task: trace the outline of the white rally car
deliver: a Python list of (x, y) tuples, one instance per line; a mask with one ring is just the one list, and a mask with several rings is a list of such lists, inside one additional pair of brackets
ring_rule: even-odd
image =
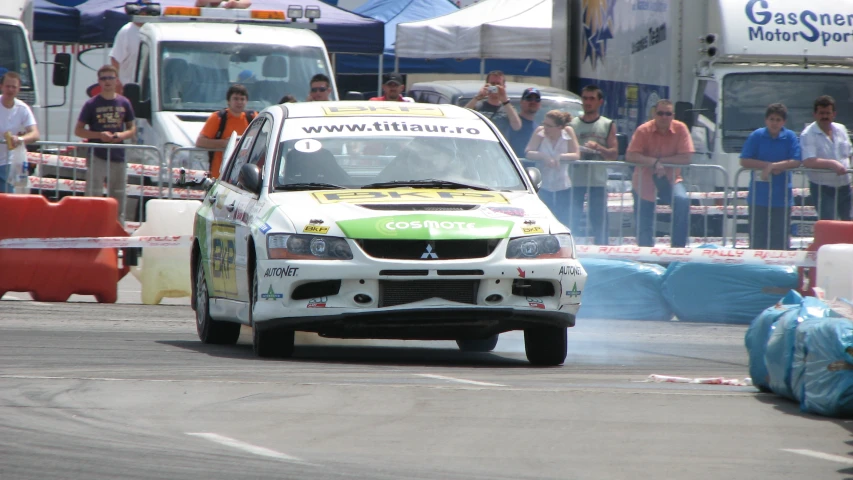
[(258, 115), (227, 156), (219, 179), (210, 188), (196, 216), (192, 252), (193, 298), (198, 334), (204, 343), (235, 344), (242, 324), (252, 326), (254, 351), (260, 356), (292, 356), (295, 331), (316, 332), (325, 337), (456, 340), (462, 351), (491, 351), (501, 332), (523, 329), (527, 358), (535, 365), (561, 365), (567, 354), (567, 327), (573, 326), (587, 275), (576, 258), (572, 235), (536, 196), (537, 170), (524, 171), (504, 139), (482, 115), (457, 106), (386, 102), (312, 102), (271, 106)]

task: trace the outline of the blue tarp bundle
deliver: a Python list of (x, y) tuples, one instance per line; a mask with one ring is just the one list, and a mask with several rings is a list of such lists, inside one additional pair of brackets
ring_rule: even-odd
[[(774, 393), (799, 401), (802, 411), (833, 417), (853, 417), (853, 321), (836, 313), (823, 302), (813, 297), (805, 297), (799, 305), (782, 305), (789, 308), (770, 308), (757, 317), (747, 332), (745, 340), (749, 351), (750, 369), (754, 384), (768, 386)], [(762, 339), (768, 326), (770, 330), (767, 342), (763, 349), (763, 363), (768, 376), (766, 382), (760, 377), (762, 369), (761, 362)], [(782, 303), (794, 299), (789, 295)]]
[(776, 305), (768, 308), (755, 319), (747, 330), (745, 337), (745, 344), (749, 354), (749, 372), (754, 386), (763, 391), (771, 391), (769, 373), (765, 364), (765, 352), (775, 323), (788, 317), (797, 318), (803, 298), (797, 292), (791, 291)]
[(582, 304), (577, 318), (584, 319), (598, 318), (602, 319), (671, 320), (672, 312), (660, 293), (665, 269), (658, 265), (616, 260), (581, 258), (581, 262), (588, 275), (587, 281), (582, 294)]
[(796, 288), (798, 279), (796, 269), (787, 266), (737, 265), (685, 263), (671, 263), (662, 284), (662, 294), (679, 320), (686, 321), (739, 324), (748, 324), (765, 309), (775, 304), (788, 290)]

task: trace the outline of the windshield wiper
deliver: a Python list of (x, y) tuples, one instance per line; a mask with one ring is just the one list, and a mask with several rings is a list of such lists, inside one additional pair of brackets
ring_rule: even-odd
[(343, 186), (326, 183), (322, 183), (311, 182), (307, 183), (293, 183), (281, 185), (276, 186), (275, 190), (313, 190), (336, 189), (344, 189), (348, 188)]
[(379, 189), (384, 188), (406, 187), (425, 188), (456, 188), (477, 190), (486, 191), (495, 191), (492, 188), (480, 185), (473, 185), (464, 183), (445, 180), (433, 179), (426, 179), (424, 180), (408, 180), (381, 182), (364, 185), (361, 189), (366, 189), (375, 188)]

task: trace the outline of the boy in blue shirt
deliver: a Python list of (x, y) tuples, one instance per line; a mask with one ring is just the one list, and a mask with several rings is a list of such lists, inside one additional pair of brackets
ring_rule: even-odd
[(792, 131), (784, 128), (787, 116), (787, 109), (782, 103), (775, 103), (768, 106), (765, 115), (765, 127), (752, 132), (743, 146), (740, 161), (741, 167), (755, 170), (751, 175), (748, 198), (750, 233), (750, 249), (788, 250), (789, 246), (788, 237), (790, 210), (793, 200), (790, 169), (797, 168), (801, 166), (801, 152), (798, 136)]

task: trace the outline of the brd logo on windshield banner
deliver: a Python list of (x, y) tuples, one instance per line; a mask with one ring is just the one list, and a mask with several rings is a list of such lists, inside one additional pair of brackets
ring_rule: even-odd
[(440, 107), (424, 104), (413, 104), (409, 103), (408, 105), (370, 106), (353, 105), (351, 106), (343, 106), (323, 107), (326, 116), (377, 115), (406, 115), (419, 116), (440, 117), (445, 116)]
[(453, 190), (426, 190), (403, 189), (399, 190), (340, 190), (324, 192), (314, 192), (313, 195), (320, 204), (343, 203), (391, 203), (428, 202), (482, 204), (491, 203), (508, 203), (507, 199), (501, 194), (496, 192), (469, 192)]

